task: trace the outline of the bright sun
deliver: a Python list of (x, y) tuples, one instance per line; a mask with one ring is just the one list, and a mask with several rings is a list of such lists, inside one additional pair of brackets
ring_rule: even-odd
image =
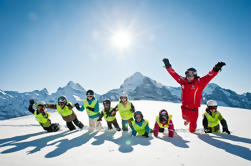
[(132, 42), (132, 36), (130, 32), (123, 30), (119, 30), (121, 31), (114, 32), (111, 37), (111, 43), (112, 47), (116, 48), (120, 50), (128, 49), (131, 46)]

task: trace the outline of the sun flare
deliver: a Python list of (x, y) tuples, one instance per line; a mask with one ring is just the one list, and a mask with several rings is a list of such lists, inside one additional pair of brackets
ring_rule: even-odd
[(128, 49), (131, 46), (132, 42), (132, 35), (129, 31), (121, 30), (120, 31), (114, 32), (111, 37), (111, 43), (112, 47), (116, 48), (120, 50)]

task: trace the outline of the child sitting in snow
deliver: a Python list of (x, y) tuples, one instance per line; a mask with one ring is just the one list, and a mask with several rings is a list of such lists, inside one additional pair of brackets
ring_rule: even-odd
[(168, 115), (168, 112), (164, 109), (160, 111), (158, 117), (157, 115), (155, 125), (153, 130), (155, 138), (156, 137), (157, 137), (159, 133), (160, 132), (161, 132), (166, 136), (168, 135), (170, 137), (174, 137), (174, 126), (171, 119), (172, 117), (172, 115)]
[(223, 128), (223, 132), (227, 132), (225, 133), (230, 134), (230, 131), (228, 129), (227, 123), (225, 119), (222, 116), (217, 110), (217, 102), (214, 100), (210, 100), (207, 102), (207, 106), (206, 111), (202, 116), (203, 116), (203, 125), (205, 133), (211, 133), (215, 132), (220, 133), (220, 129), (219, 122), (222, 124)]
[(132, 121), (132, 135), (134, 136), (139, 135), (143, 135), (141, 136), (147, 137), (151, 136), (152, 131), (149, 127), (149, 123), (148, 121), (143, 119), (143, 115), (140, 111), (136, 111), (134, 114), (134, 119), (136, 120)]
[(103, 117), (105, 117), (103, 118), (107, 121), (108, 129), (108, 130), (112, 129), (112, 124), (116, 129), (117, 131), (121, 131), (121, 128), (120, 128), (116, 119), (116, 111), (112, 109), (114, 108), (111, 107), (111, 101), (109, 100), (104, 100), (103, 103), (104, 109), (102, 110), (100, 115), (97, 121), (101, 121)]

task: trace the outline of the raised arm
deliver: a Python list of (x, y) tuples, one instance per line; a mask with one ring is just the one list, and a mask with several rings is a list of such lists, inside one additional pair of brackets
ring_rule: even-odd
[(177, 82), (178, 83), (181, 85), (184, 81), (184, 77), (183, 77), (176, 73), (174, 69), (172, 67), (168, 59), (164, 58), (166, 59), (163, 59), (163, 61), (165, 65), (166, 70), (169, 72), (169, 73)]
[(34, 102), (35, 104), (34, 99), (30, 99), (29, 101), (29, 105), (28, 109), (33, 115), (35, 111), (35, 109), (33, 107)]

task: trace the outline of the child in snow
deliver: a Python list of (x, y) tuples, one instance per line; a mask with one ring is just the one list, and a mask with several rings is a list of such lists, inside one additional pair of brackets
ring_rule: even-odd
[(181, 86), (181, 94), (182, 104), (181, 108), (182, 112), (182, 117), (185, 121), (184, 120), (184, 125), (188, 125), (189, 123), (189, 131), (193, 133), (196, 131), (197, 126), (198, 112), (198, 108), (200, 107), (201, 95), (203, 91), (203, 90), (210, 81), (220, 72), (222, 68), (225, 64), (224, 62), (218, 62), (208, 74), (203, 77), (200, 78), (197, 74), (197, 70), (194, 68), (189, 68), (185, 73), (186, 77), (183, 77), (177, 74), (172, 67), (168, 59), (164, 58), (163, 60), (166, 69), (169, 73)]
[(230, 131), (228, 129), (227, 123), (225, 119), (223, 117), (220, 112), (217, 111), (217, 102), (214, 100), (210, 100), (207, 102), (207, 106), (206, 111), (202, 116), (203, 116), (203, 125), (205, 133), (211, 133), (215, 132), (220, 133), (220, 129), (219, 122), (220, 122), (223, 128), (223, 132), (227, 132), (225, 133), (230, 134)]
[(116, 129), (117, 131), (121, 131), (121, 129), (118, 124), (116, 118), (116, 110), (115, 112), (111, 106), (111, 101), (109, 100), (104, 100), (103, 103), (104, 109), (102, 110), (98, 120), (96, 121), (101, 121), (103, 116), (104, 118), (107, 122), (108, 128), (108, 130), (112, 129), (112, 123), (113, 125)]
[(160, 111), (158, 117), (157, 115), (155, 125), (153, 130), (155, 138), (156, 137), (157, 137), (159, 133), (160, 132), (161, 132), (165, 135), (167, 135), (167, 132), (169, 137), (173, 137), (174, 135), (174, 126), (171, 119), (172, 117), (172, 115), (168, 115), (168, 112), (164, 109)]
[(75, 105), (75, 106), (78, 110), (82, 112), (82, 111), (86, 109), (87, 114), (89, 118), (89, 129), (90, 131), (99, 130), (103, 129), (102, 125), (100, 121), (98, 121), (100, 115), (99, 108), (99, 104), (97, 99), (95, 99), (94, 95), (94, 91), (92, 90), (88, 90), (86, 93), (87, 99), (83, 100), (83, 105), (81, 108), (77, 102)]
[(46, 107), (49, 108), (53, 109), (57, 109), (58, 112), (66, 122), (66, 124), (70, 131), (71, 130), (75, 130), (77, 128), (74, 125), (74, 124), (80, 128), (81, 129), (82, 129), (84, 125), (78, 120), (76, 115), (72, 109), (73, 109), (72, 103), (67, 101), (67, 98), (64, 96), (60, 96), (58, 99), (58, 103), (56, 104), (46, 104)]
[(59, 124), (57, 123), (51, 123), (51, 122), (50, 118), (49, 120), (50, 114), (46, 111), (45, 104), (44, 102), (38, 102), (37, 105), (37, 110), (33, 109), (34, 99), (32, 99), (28, 102), (30, 102), (28, 110), (33, 114), (34, 114), (36, 118), (39, 123), (43, 128), (45, 130), (48, 132), (55, 132), (59, 130)]
[(132, 129), (132, 123), (135, 110), (135, 109), (132, 103), (128, 101), (128, 95), (124, 92), (123, 92), (120, 97), (120, 100), (116, 107), (113, 109), (119, 112), (122, 120), (122, 130), (124, 131), (128, 131), (128, 129), (127, 122)]
[(143, 119), (143, 115), (140, 111), (136, 111), (134, 114), (134, 119), (135, 119), (132, 123), (132, 134), (133, 136), (140, 135), (146, 137), (152, 136), (151, 135), (152, 131), (149, 127), (149, 123), (148, 121)]

